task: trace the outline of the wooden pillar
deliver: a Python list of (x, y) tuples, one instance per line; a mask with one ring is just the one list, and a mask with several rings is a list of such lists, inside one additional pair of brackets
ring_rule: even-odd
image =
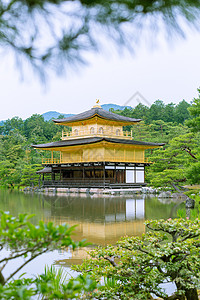
[(39, 190), (41, 186), (41, 172), (39, 175)]
[(53, 149), (51, 152), (51, 163), (53, 163)]
[(83, 182), (85, 179), (85, 173), (84, 164), (83, 167)]
[(114, 176), (114, 183), (116, 183), (116, 163), (115, 163)]
[(104, 161), (103, 168), (103, 175), (104, 187), (105, 189), (105, 163)]
[(134, 166), (134, 179), (135, 177), (134, 182), (135, 184), (136, 182), (136, 166)]

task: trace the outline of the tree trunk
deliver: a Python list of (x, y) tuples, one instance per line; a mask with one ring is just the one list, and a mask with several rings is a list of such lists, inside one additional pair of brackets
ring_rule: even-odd
[(186, 290), (185, 295), (187, 300), (198, 300), (199, 299), (198, 296), (197, 289), (195, 288), (191, 289)]
[(5, 284), (5, 280), (3, 275), (1, 271), (0, 274), (0, 284), (3, 285)]
[(173, 294), (170, 296), (166, 298), (163, 299), (170, 300), (185, 300), (185, 296), (183, 295), (177, 295), (176, 293), (174, 294)]
[(181, 193), (181, 190), (173, 183), (171, 183), (172, 187), (178, 192)]

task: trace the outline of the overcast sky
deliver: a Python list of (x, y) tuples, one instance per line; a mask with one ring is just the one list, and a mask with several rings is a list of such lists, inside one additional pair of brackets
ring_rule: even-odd
[[(152, 104), (155, 100), (160, 99), (167, 103), (173, 102), (176, 103), (184, 99), (189, 102), (197, 95), (197, 89), (200, 85), (200, 34), (196, 33), (190, 32), (185, 40), (174, 40), (173, 45), (164, 43), (161, 43), (152, 49), (144, 43), (136, 49), (136, 55), (125, 52), (123, 56), (119, 55), (112, 49), (99, 54), (88, 54), (89, 65), (80, 68), (79, 71), (75, 70), (69, 70), (67, 76), (61, 78), (51, 75), (47, 87), (45, 87), (41, 84), (38, 79), (27, 72), (23, 82), (16, 67), (13, 66), (13, 62), (11, 56), (1, 57), (0, 74), (0, 88), (1, 86), (0, 101), (1, 106), (0, 113), (0, 120), (4, 120), (16, 116), (18, 116), (24, 119), (35, 113), (41, 114), (48, 111), (57, 111), (61, 113), (78, 113), (91, 108), (95, 103), (95, 99), (100, 99), (101, 104), (112, 103), (124, 105), (129, 98), (137, 91), (141, 93), (148, 102)], [(137, 99), (133, 99), (128, 104), (134, 107), (138, 104)]]

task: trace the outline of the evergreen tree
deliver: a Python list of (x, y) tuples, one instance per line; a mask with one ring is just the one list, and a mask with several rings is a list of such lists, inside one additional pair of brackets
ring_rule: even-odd
[(175, 105), (174, 103), (170, 103), (166, 105), (164, 109), (163, 116), (163, 120), (166, 122), (174, 122), (175, 120)]
[(165, 106), (164, 102), (160, 100), (156, 100), (151, 106), (149, 110), (149, 121), (157, 120), (161, 120), (163, 119)]
[(199, 132), (200, 130), (200, 89), (198, 89), (198, 94), (199, 92), (198, 98), (194, 98), (192, 104), (192, 106), (188, 108), (190, 114), (192, 118), (192, 119), (187, 121), (186, 124), (190, 127), (192, 131), (197, 132)]
[(152, 185), (157, 187), (162, 186), (172, 186), (186, 183), (188, 178), (187, 170), (193, 163), (198, 161), (198, 154), (199, 136), (192, 133), (188, 133), (183, 135), (178, 136), (172, 139), (166, 147), (162, 149), (155, 150), (153, 155), (151, 157), (152, 164), (147, 173), (147, 179), (150, 183)]
[(190, 118), (189, 107), (191, 107), (191, 104), (190, 104), (184, 100), (183, 100), (177, 104), (175, 108), (175, 117), (174, 121), (178, 123), (182, 123), (183, 124), (185, 120), (186, 120)]
[(133, 109), (131, 117), (141, 119), (145, 121), (145, 123), (148, 119), (149, 115), (149, 107), (144, 105), (141, 103), (140, 103)]

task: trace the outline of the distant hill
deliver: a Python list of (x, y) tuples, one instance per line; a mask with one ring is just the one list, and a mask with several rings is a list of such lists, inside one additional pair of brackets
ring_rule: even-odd
[(43, 113), (42, 116), (43, 116), (45, 121), (48, 121), (53, 118), (53, 119), (57, 119), (60, 115), (63, 115), (65, 119), (66, 118), (71, 116), (74, 114), (69, 114), (61, 113), (54, 111), (48, 111), (50, 112)]
[(112, 108), (115, 110), (123, 110), (127, 107), (128, 108), (132, 108), (129, 106), (122, 106), (115, 104), (104, 104), (102, 105), (101, 105), (104, 110), (108, 111)]
[[(52, 119), (56, 119), (61, 115), (65, 116), (63, 117), (65, 118), (69, 117), (74, 115), (75, 114), (70, 114), (62, 113), (54, 111), (49, 111), (42, 114), (42, 117), (43, 115), (45, 121), (48, 121)], [(109, 111), (110, 109), (117, 110), (123, 110), (125, 107), (130, 108), (132, 107), (128, 106), (122, 106), (115, 104), (104, 104), (102, 105), (101, 105), (104, 110)], [(0, 126), (3, 126), (3, 123), (6, 121), (0, 121)]]
[[(64, 119), (65, 118), (69, 117), (75, 114), (69, 114), (61, 113), (54, 111), (48, 111), (50, 112), (43, 113), (42, 116), (43, 116), (45, 121), (48, 121), (53, 118), (53, 119), (57, 119), (59, 116), (60, 115), (64, 115)], [(114, 104), (105, 104), (101, 105), (104, 110), (109, 111), (111, 108), (115, 110), (122, 110), (126, 107), (130, 108), (130, 106), (122, 106)]]

